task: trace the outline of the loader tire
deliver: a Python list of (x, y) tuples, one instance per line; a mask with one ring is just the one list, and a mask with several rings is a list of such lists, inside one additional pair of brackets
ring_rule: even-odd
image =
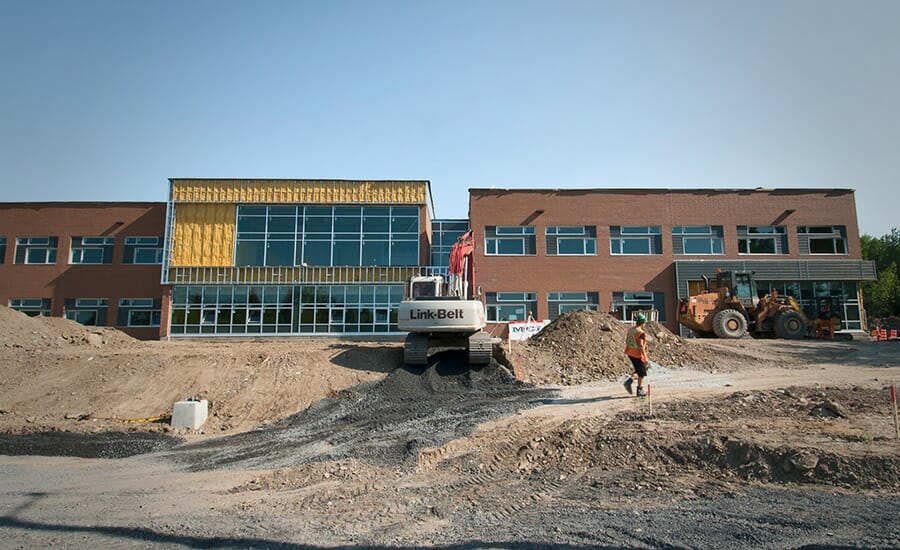
[(788, 310), (780, 312), (776, 317), (774, 325), (775, 333), (778, 338), (789, 339), (801, 339), (805, 337), (807, 333), (807, 324), (800, 313), (794, 310)]
[(712, 325), (715, 335), (720, 338), (740, 338), (747, 332), (747, 321), (741, 312), (731, 309), (726, 309), (719, 312), (714, 316)]

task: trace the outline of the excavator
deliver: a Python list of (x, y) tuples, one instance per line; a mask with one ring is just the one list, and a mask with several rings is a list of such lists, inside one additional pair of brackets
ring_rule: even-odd
[(681, 300), (679, 308), (679, 322), (699, 335), (714, 335), (720, 338), (739, 338), (749, 331), (757, 335), (773, 335), (786, 339), (800, 339), (807, 336), (812, 325), (795, 299), (789, 296), (781, 296), (775, 291), (759, 299), (755, 280), (752, 271), (721, 271), (716, 273), (716, 286), (711, 290), (709, 277), (704, 276), (705, 291)]
[(485, 306), (477, 295), (474, 283), (474, 268), (472, 258), (474, 251), (474, 237), (471, 229), (457, 239), (451, 249), (448, 278), (438, 275), (413, 276), (407, 283), (398, 311), (398, 330), (408, 332), (404, 345), (404, 362), (408, 365), (427, 365), (429, 356), (439, 351), (453, 349), (463, 349), (467, 351), (469, 364), (482, 365), (490, 363), (496, 339), (482, 329), (486, 326)]

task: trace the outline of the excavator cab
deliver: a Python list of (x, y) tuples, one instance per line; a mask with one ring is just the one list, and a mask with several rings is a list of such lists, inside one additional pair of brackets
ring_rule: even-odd
[(411, 278), (407, 286), (404, 298), (410, 300), (416, 300), (434, 298), (442, 296), (443, 277), (439, 276), (417, 276)]

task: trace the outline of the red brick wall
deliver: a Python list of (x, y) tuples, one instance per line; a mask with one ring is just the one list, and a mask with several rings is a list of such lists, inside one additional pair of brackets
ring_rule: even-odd
[[(485, 292), (508, 291), (539, 292), (537, 318), (546, 318), (548, 313), (546, 294), (557, 291), (599, 291), (601, 312), (609, 309), (614, 291), (652, 291), (665, 293), (667, 326), (674, 331), (676, 313), (674, 260), (696, 258), (747, 259), (737, 254), (737, 225), (787, 225), (789, 254), (766, 257), (778, 259), (812, 259), (798, 254), (797, 225), (844, 225), (847, 229), (848, 254), (838, 257), (842, 259), (861, 259), (854, 195), (850, 190), (694, 190), (515, 190), (471, 189), (469, 202), (470, 221), (476, 237), (476, 281)], [(663, 254), (646, 256), (614, 256), (610, 254), (609, 227), (618, 225), (661, 225)], [(672, 225), (722, 225), (724, 230), (725, 255), (720, 256), (672, 255)], [(597, 256), (546, 256), (545, 227), (559, 225), (594, 225), (597, 229)], [(536, 256), (484, 256), (484, 227), (490, 225), (534, 226), (537, 248)]]
[[(107, 325), (116, 326), (119, 298), (161, 298), (164, 289), (160, 284), (161, 265), (122, 264), (126, 236), (165, 236), (165, 203), (0, 203), (0, 235), (7, 238), (7, 248), (4, 261), (0, 266), (0, 304), (8, 305), (10, 298), (52, 298), (52, 315), (62, 317), (65, 298), (108, 298)], [(94, 265), (69, 265), (72, 236), (112, 236), (116, 237), (112, 264)], [(33, 265), (15, 264), (16, 238), (26, 236), (54, 236), (58, 238), (57, 262), (51, 265)], [(148, 339), (159, 338), (160, 328), (119, 328), (136, 337)]]

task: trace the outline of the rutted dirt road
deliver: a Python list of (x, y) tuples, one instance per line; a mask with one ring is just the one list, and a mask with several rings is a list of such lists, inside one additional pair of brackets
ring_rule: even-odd
[[(266, 378), (286, 381), (277, 371), (303, 372), (312, 364), (331, 385), (317, 400), (309, 384), (305, 389), (312, 405), (269, 406), (257, 429), (217, 429), (221, 436), (163, 432), (162, 425), (139, 426), (131, 437), (160, 437), (155, 452), (115, 460), (49, 456), (0, 456), (0, 547), (168, 547), (295, 548), (342, 547), (410, 548), (783, 547), (897, 547), (900, 540), (900, 451), (885, 385), (900, 383), (900, 344), (888, 342), (670, 341), (672, 346), (700, 346), (690, 357), (710, 360), (702, 370), (675, 365), (656, 366), (650, 373), (652, 402), (627, 396), (618, 379), (605, 378), (568, 386), (534, 386), (517, 382), (499, 364), (471, 372), (452, 354), (444, 354), (424, 372), (397, 369), (396, 343), (356, 344), (325, 342), (277, 343), (260, 353), (266, 343), (221, 343), (209, 360), (221, 365), (225, 356), (271, 358), (262, 365), (244, 365), (258, 391)], [(63, 405), (40, 409), (23, 397), (27, 384), (4, 383), (0, 397), (6, 454), (54, 426), (74, 447), (102, 444), (92, 430), (117, 426), (113, 420), (63, 418), (70, 405), (61, 386), (53, 389)], [(164, 372), (168, 363), (153, 353), (202, 355), (207, 343), (128, 343), (143, 347)], [(233, 373), (204, 391), (235, 426), (252, 422), (217, 397), (232, 388)], [(535, 376), (574, 375), (573, 365), (557, 360), (532, 363)], [(377, 350), (362, 354), (371, 371), (341, 362), (358, 349)], [(56, 368), (77, 362), (68, 346), (48, 362)], [(104, 347), (87, 347), (98, 362), (107, 362)], [(333, 384), (359, 376), (359, 383)]]

